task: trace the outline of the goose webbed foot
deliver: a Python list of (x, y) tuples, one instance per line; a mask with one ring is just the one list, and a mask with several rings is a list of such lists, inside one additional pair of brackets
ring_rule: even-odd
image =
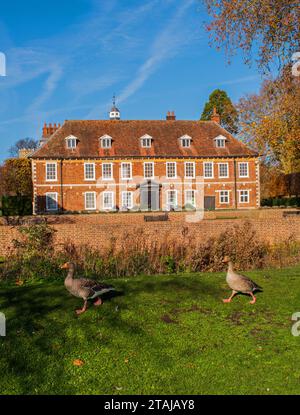
[(87, 299), (86, 301), (85, 299), (84, 304), (82, 309), (78, 309), (76, 310), (76, 314), (79, 315), (85, 312), (87, 308)]
[(94, 306), (99, 306), (103, 304), (103, 302), (101, 298), (99, 296), (98, 299), (94, 302)]
[(230, 297), (226, 299), (223, 299), (223, 303), (230, 303), (232, 299), (237, 293), (237, 291), (232, 291), (232, 293)]

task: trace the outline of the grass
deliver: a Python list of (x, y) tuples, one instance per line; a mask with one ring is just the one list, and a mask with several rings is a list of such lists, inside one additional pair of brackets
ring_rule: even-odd
[[(223, 304), (221, 299), (229, 294), (224, 273), (188, 274), (113, 280), (116, 289), (124, 291), (124, 295), (112, 298), (99, 308), (91, 306), (86, 313), (78, 317), (74, 313), (74, 309), (81, 306), (81, 300), (71, 297), (60, 283), (52, 282), (19, 286), (0, 285), (0, 310), (6, 314), (7, 324), (7, 337), (0, 337), (0, 393), (5, 394), (298, 394), (300, 390), (300, 357), (299, 350), (300, 338), (291, 335), (291, 315), (300, 309), (300, 266), (289, 269), (246, 272), (258, 283), (263, 286), (264, 292), (257, 295), (258, 299), (256, 305), (250, 305), (248, 297), (239, 295), (231, 304)], [(73, 365), (77, 358), (83, 362), (82, 366)]]

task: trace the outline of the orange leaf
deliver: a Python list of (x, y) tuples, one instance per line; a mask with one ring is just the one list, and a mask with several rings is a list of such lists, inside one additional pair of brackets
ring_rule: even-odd
[(73, 365), (76, 366), (81, 366), (85, 363), (83, 361), (79, 359), (76, 359), (73, 361)]
[(15, 285), (20, 286), (24, 284), (24, 281), (18, 279), (17, 281), (16, 279)]

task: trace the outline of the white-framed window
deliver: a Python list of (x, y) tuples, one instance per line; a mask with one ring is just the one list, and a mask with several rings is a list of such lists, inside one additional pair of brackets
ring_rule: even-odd
[(223, 190), (219, 192), (219, 200), (220, 204), (229, 204), (229, 191), (227, 190)]
[(219, 136), (214, 139), (215, 143), (215, 146), (218, 148), (225, 148), (226, 142), (226, 137), (225, 137), (221, 135)]
[(102, 179), (104, 180), (108, 180), (113, 179), (113, 167), (112, 163), (103, 163), (102, 166)]
[(240, 162), (239, 164), (238, 162), (239, 170), (239, 177), (244, 177), (242, 178), (249, 177), (249, 163), (247, 162)]
[(195, 207), (196, 206), (195, 191), (196, 190), (190, 189), (186, 190), (185, 191), (185, 205), (191, 205)]
[(85, 192), (84, 196), (85, 200), (85, 210), (95, 210), (96, 208), (96, 192)]
[(181, 142), (181, 146), (185, 148), (189, 148), (191, 146), (191, 142), (192, 140), (190, 136), (186, 135), (185, 135), (180, 138)]
[(195, 162), (185, 162), (185, 178), (195, 178)]
[(204, 178), (212, 178), (214, 177), (213, 170), (213, 162), (204, 162), (204, 168), (203, 166), (204, 172)]
[(57, 179), (57, 163), (49, 162), (47, 162), (46, 165), (46, 181), (56, 181)]
[(107, 148), (111, 148), (112, 144), (112, 137), (108, 136), (109, 135), (105, 135), (101, 137), (100, 138), (101, 147), (105, 149)]
[(167, 190), (166, 193), (167, 208), (169, 209), (177, 207), (177, 190)]
[(249, 194), (250, 194), (249, 190), (240, 190), (239, 193), (239, 202), (242, 203), (249, 203)]
[(152, 162), (145, 162), (144, 165), (144, 178), (154, 178), (154, 163)]
[(84, 163), (84, 174), (85, 180), (95, 180), (95, 163)]
[(49, 211), (57, 211), (58, 209), (58, 193), (56, 192), (50, 192), (46, 193), (46, 210)]
[(130, 163), (121, 163), (121, 179), (131, 179), (132, 177), (132, 164)]
[(67, 137), (66, 138), (66, 144), (68, 149), (75, 149), (77, 145), (77, 138), (75, 136), (71, 135)]
[(176, 168), (176, 162), (167, 162), (166, 165), (166, 174), (167, 178), (176, 178), (177, 173)]
[(152, 138), (151, 136), (146, 134), (147, 135), (142, 136), (140, 140), (141, 140), (141, 147), (146, 148), (150, 148), (152, 143)]
[(122, 194), (122, 207), (124, 208), (131, 209), (133, 206), (133, 192), (129, 191), (123, 191)]
[(113, 209), (114, 205), (114, 192), (109, 191), (105, 191), (104, 193), (103, 191), (103, 209)]
[(228, 178), (229, 176), (229, 174), (228, 163), (220, 163), (218, 164), (219, 172), (219, 178)]

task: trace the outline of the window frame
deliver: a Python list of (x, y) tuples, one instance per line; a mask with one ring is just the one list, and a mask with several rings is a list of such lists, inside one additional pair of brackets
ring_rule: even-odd
[[(103, 210), (110, 210), (114, 209), (114, 207), (115, 193), (112, 191), (103, 191), (102, 194), (102, 206)], [(104, 202), (105, 194), (110, 194), (111, 196), (111, 206), (109, 207), (105, 207)]]
[[(190, 204), (195, 208), (196, 208), (196, 190), (194, 189), (186, 189), (184, 194), (185, 200), (184, 198), (185, 202), (185, 205)], [(194, 198), (193, 196), (194, 200), (194, 203), (188, 202), (187, 199), (187, 193), (189, 192), (193, 192)]]
[[(105, 136), (100, 137), (100, 144), (102, 149), (107, 149), (112, 148), (112, 137), (108, 135), (103, 135)], [(109, 146), (104, 145), (104, 143), (107, 141), (105, 140), (109, 140), (106, 142), (109, 142)]]
[[(166, 192), (166, 204), (168, 209), (175, 208), (178, 206), (178, 190), (176, 189), (167, 189)], [(174, 192), (175, 196), (175, 201), (174, 206), (171, 206), (169, 203), (169, 194), (172, 192)]]
[[(102, 180), (113, 180), (113, 163), (102, 163), (101, 168), (102, 176)], [(108, 177), (104, 177), (104, 171), (103, 166), (105, 165), (109, 165), (111, 170), (110, 172), (111, 174), (109, 178)]]
[[(121, 180), (132, 180), (132, 163), (130, 162), (122, 162), (121, 165)], [(123, 177), (123, 166), (126, 165), (127, 163), (130, 167), (130, 177)]]
[[(45, 171), (46, 175), (46, 181), (49, 182), (53, 182), (57, 181), (57, 162), (46, 162), (45, 168), (46, 172)], [(48, 179), (47, 174), (48, 176), (48, 170), (47, 170), (49, 165), (54, 165), (55, 167), (55, 178), (51, 179)]]
[[(229, 163), (227, 162), (221, 162), (219, 163), (218, 164), (218, 177), (221, 178), (229, 178)], [(220, 169), (221, 171), (221, 166), (223, 166), (226, 165), (227, 176), (226, 174), (226, 176), (222, 175), (221, 174)]]
[[(154, 162), (145, 162), (144, 161), (143, 166), (144, 179), (154, 179), (155, 175), (154, 170)], [(152, 176), (146, 176), (145, 171), (146, 173), (146, 165), (152, 165)]]
[[(249, 162), (238, 162), (238, 166), (239, 178), (249, 178)], [(247, 175), (241, 175), (241, 165), (243, 165), (243, 164), (247, 166)]]
[[(221, 135), (218, 136), (214, 138), (215, 146), (217, 148), (226, 148), (226, 144), (227, 138), (225, 136)], [(220, 143), (222, 143), (222, 145), (217, 145)]]
[[(191, 138), (181, 138), (181, 147), (184, 148), (190, 148), (191, 146)], [(185, 142), (188, 145), (184, 145)]]
[[(214, 177), (214, 162), (212, 161), (210, 162), (203, 162), (203, 177), (206, 179), (213, 179)], [(211, 167), (212, 175), (213, 176), (206, 176), (206, 168), (205, 170), (206, 165), (207, 165), (210, 164), (212, 168)]]
[[(121, 208), (132, 209), (133, 207), (133, 191), (128, 191), (129, 190), (125, 191), (122, 191), (121, 194)], [(125, 206), (123, 203), (123, 199), (125, 194), (130, 194), (131, 196), (131, 205), (129, 206)]]
[[(96, 174), (95, 169), (96, 171), (95, 164), (94, 162), (85, 162), (84, 165), (84, 180), (87, 181), (92, 181), (96, 180)], [(91, 166), (92, 164), (93, 168), (93, 178), (87, 178), (86, 175), (87, 171), (86, 170), (86, 166), (90, 165), (88, 166)]]
[[(166, 178), (171, 179), (176, 179), (177, 177), (177, 163), (175, 162), (166, 162)], [(171, 165), (169, 164), (174, 164), (174, 176), (169, 176), (168, 173), (168, 165)]]
[[(195, 177), (195, 171), (196, 165), (195, 167), (195, 162), (190, 161), (186, 161), (185, 163), (184, 161), (184, 177), (187, 179), (194, 179)], [(193, 165), (193, 176), (187, 176), (187, 165), (189, 164)]]
[[(222, 190), (220, 190), (219, 193), (219, 204), (230, 204), (230, 191), (226, 189)], [(227, 201), (222, 201), (222, 197), (226, 197), (227, 199)], [(222, 193), (226, 193), (226, 195), (222, 195)]]
[[(67, 138), (66, 141), (67, 145), (67, 149), (73, 150), (74, 149), (77, 147), (77, 141), (75, 137), (73, 138)], [(74, 142), (75, 144), (74, 146), (70, 146), (70, 142), (71, 143)]]
[[(239, 203), (242, 204), (249, 204), (250, 202), (250, 190), (248, 189), (240, 189), (239, 191), (238, 189), (239, 195)], [(243, 196), (242, 196), (242, 192), (247, 192), (247, 199), (249, 200), (245, 201), (242, 201), (242, 197), (245, 197)]]
[[(225, 139), (220, 138), (216, 139), (216, 148), (225, 148), (226, 146), (226, 139)], [(218, 145), (221, 144), (223, 145)]]
[[(46, 192), (46, 211), (58, 211), (58, 192)], [(48, 205), (49, 195), (55, 195), (55, 199), (52, 198), (50, 199), (55, 200), (56, 204), (56, 207), (51, 209)]]
[[(94, 211), (98, 208), (97, 207), (96, 192), (94, 191), (86, 191), (88, 192), (84, 192), (84, 202), (85, 210), (88, 211)], [(92, 208), (87, 208), (87, 194), (93, 194), (94, 196), (94, 207)]]

